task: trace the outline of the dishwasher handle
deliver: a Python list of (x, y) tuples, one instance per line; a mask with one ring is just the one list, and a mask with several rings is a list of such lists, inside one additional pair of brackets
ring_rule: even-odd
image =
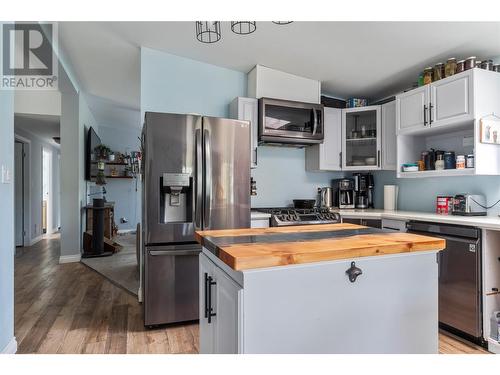
[(407, 231), (415, 233), (417, 232), (424, 233), (431, 236), (434, 235), (443, 237), (448, 236), (455, 238), (456, 237), (466, 238), (470, 240), (473, 239), (480, 239), (481, 235), (481, 230), (475, 227), (458, 225), (450, 224), (443, 224), (430, 222), (410, 221), (406, 223)]

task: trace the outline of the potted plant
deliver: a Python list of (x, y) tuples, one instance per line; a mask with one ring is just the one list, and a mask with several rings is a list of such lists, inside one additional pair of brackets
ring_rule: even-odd
[(107, 146), (103, 144), (99, 144), (101, 145), (96, 146), (94, 150), (95, 152), (96, 158), (99, 160), (108, 159), (108, 158), (111, 153), (111, 149)]

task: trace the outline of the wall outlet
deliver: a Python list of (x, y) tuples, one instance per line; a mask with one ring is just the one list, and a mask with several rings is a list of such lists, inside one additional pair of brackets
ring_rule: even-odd
[(8, 184), (12, 183), (12, 175), (11, 171), (7, 166), (3, 165), (1, 167), (1, 183), (4, 184)]

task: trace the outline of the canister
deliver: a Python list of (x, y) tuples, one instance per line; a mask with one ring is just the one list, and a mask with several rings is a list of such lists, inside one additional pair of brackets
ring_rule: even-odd
[(466, 168), (474, 168), (475, 164), (474, 154), (468, 154), (466, 157)]
[(468, 70), (473, 68), (476, 67), (476, 56), (471, 56), (466, 59), (464, 63), (464, 70)]
[(446, 215), (451, 214), (453, 206), (453, 197), (451, 196), (438, 196), (436, 200), (436, 213), (439, 214), (444, 214)]
[(453, 75), (456, 73), (457, 63), (456, 59), (454, 58), (449, 58), (446, 63), (445, 68), (445, 77), (448, 77)]
[(456, 169), (465, 169), (466, 162), (465, 157), (465, 155), (457, 155), (456, 160)]
[(456, 165), (455, 154), (453, 151), (448, 151), (444, 153), (444, 169), (455, 169)]
[(457, 63), (456, 69), (456, 73), (459, 73), (464, 71), (465, 69), (465, 60), (459, 60)]

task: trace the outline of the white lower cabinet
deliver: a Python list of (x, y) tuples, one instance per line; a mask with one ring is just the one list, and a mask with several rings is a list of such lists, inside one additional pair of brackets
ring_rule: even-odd
[(240, 295), (242, 288), (235, 282), (222, 270), (209, 260), (205, 255), (200, 254), (200, 298), (199, 302), (200, 308), (200, 352), (205, 354), (226, 353), (238, 353), (238, 341), (239, 307)]
[(251, 222), (251, 228), (268, 228), (269, 226), (269, 218), (265, 219), (252, 219)]
[[(210, 254), (211, 260), (206, 254), (206, 248), (200, 256), (200, 353), (265, 353), (269, 354), (358, 353), (438, 353), (438, 265), (435, 251), (409, 253), (256, 269), (240, 272), (232, 270)], [(362, 272), (354, 282), (350, 281), (347, 272), (357, 266)], [(205, 312), (205, 305), (214, 315), (209, 319)]]

